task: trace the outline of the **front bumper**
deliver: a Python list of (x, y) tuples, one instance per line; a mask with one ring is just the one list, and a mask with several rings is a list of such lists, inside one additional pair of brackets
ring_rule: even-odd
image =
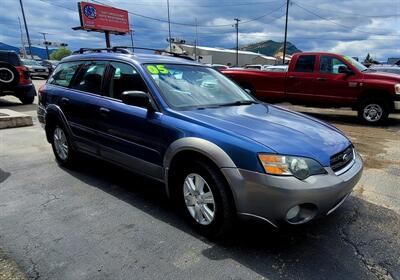
[(238, 213), (242, 216), (258, 218), (268, 222), (277, 228), (280, 223), (293, 223), (286, 219), (288, 210), (298, 205), (306, 205), (309, 216), (296, 224), (304, 223), (320, 216), (328, 215), (335, 210), (345, 200), (359, 180), (362, 174), (363, 166), (361, 157), (356, 153), (356, 157), (351, 167), (347, 171), (340, 175), (336, 175), (330, 168), (326, 168), (328, 174), (324, 175), (313, 175), (303, 181), (291, 176), (276, 176), (234, 168), (222, 168), (222, 171), (227, 179), (232, 189)]

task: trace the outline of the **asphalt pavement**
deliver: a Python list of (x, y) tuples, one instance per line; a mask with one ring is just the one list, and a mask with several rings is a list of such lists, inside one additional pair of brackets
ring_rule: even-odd
[[(36, 105), (21, 105), (16, 98), (4, 97), (0, 99), (0, 108), (8, 108), (34, 116), (34, 126), (0, 130), (0, 279), (10, 279), (2, 277), (2, 268), (23, 280), (23, 274), (30, 279), (400, 279), (400, 115), (392, 117), (387, 127), (367, 127), (358, 123), (354, 113), (348, 110), (315, 109), (281, 104), (286, 107), (302, 111), (332, 123), (341, 129), (350, 137), (365, 160), (365, 170), (361, 180), (348, 200), (332, 215), (306, 225), (275, 230), (262, 223), (242, 223), (237, 227), (233, 236), (225, 240), (211, 241), (200, 236), (184, 223), (167, 198), (162, 186), (101, 161), (86, 156), (74, 170), (58, 167), (43, 131), (36, 118)], [(35, 81), (36, 86), (44, 81)]]

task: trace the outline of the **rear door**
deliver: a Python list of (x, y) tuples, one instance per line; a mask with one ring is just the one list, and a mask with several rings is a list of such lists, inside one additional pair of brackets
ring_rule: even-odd
[(286, 80), (286, 92), (287, 96), (290, 100), (307, 101), (313, 101), (315, 92), (316, 65), (317, 55), (299, 55), (296, 61), (293, 61), (295, 67), (290, 67)]
[(57, 68), (55, 73), (49, 81), (49, 83), (59, 85), (51, 90), (56, 100), (51, 103), (56, 103), (62, 110), (69, 124), (78, 146), (82, 149), (93, 153), (97, 153), (96, 147), (90, 143), (97, 141), (97, 132), (99, 128), (98, 112), (99, 108), (98, 106), (99, 98), (103, 90), (103, 79), (107, 63), (102, 61), (83, 61), (79, 62), (72, 62), (66, 63)]
[(356, 100), (359, 95), (360, 88), (357, 82), (354, 81), (355, 75), (348, 75), (339, 73), (339, 66), (345, 66), (351, 68), (344, 60), (336, 56), (330, 55), (321, 55), (319, 58), (318, 69), (318, 73), (316, 78), (315, 97), (322, 102), (333, 104), (344, 104)]

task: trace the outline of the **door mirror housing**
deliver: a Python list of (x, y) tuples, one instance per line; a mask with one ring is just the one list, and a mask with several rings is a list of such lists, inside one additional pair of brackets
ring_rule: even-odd
[(148, 108), (153, 108), (152, 107), (148, 94), (142, 91), (124, 91), (121, 96), (121, 98), (122, 102), (128, 105), (130, 105), (150, 109)]
[(354, 74), (352, 70), (346, 66), (339, 66), (338, 71), (338, 73), (349, 75), (350, 75)]

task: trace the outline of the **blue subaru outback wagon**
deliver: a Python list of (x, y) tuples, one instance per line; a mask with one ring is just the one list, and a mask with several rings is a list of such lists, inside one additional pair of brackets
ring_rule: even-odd
[(360, 178), (363, 166), (361, 158), (347, 137), (335, 127), (308, 116), (257, 101), (244, 90), (222, 74), (215, 70), (192, 61), (170, 56), (147, 54), (133, 54), (125, 50), (115, 48), (106, 52), (82, 51), (63, 60), (39, 92), (38, 117), (44, 126), (48, 142), (52, 145), (56, 160), (63, 165), (70, 166), (84, 153), (100, 158), (164, 183), (168, 195), (178, 204), (189, 222), (205, 236), (219, 236), (230, 230), (237, 217), (261, 219), (275, 227), (284, 224), (302, 224), (319, 217), (328, 215), (338, 208), (349, 195)]

